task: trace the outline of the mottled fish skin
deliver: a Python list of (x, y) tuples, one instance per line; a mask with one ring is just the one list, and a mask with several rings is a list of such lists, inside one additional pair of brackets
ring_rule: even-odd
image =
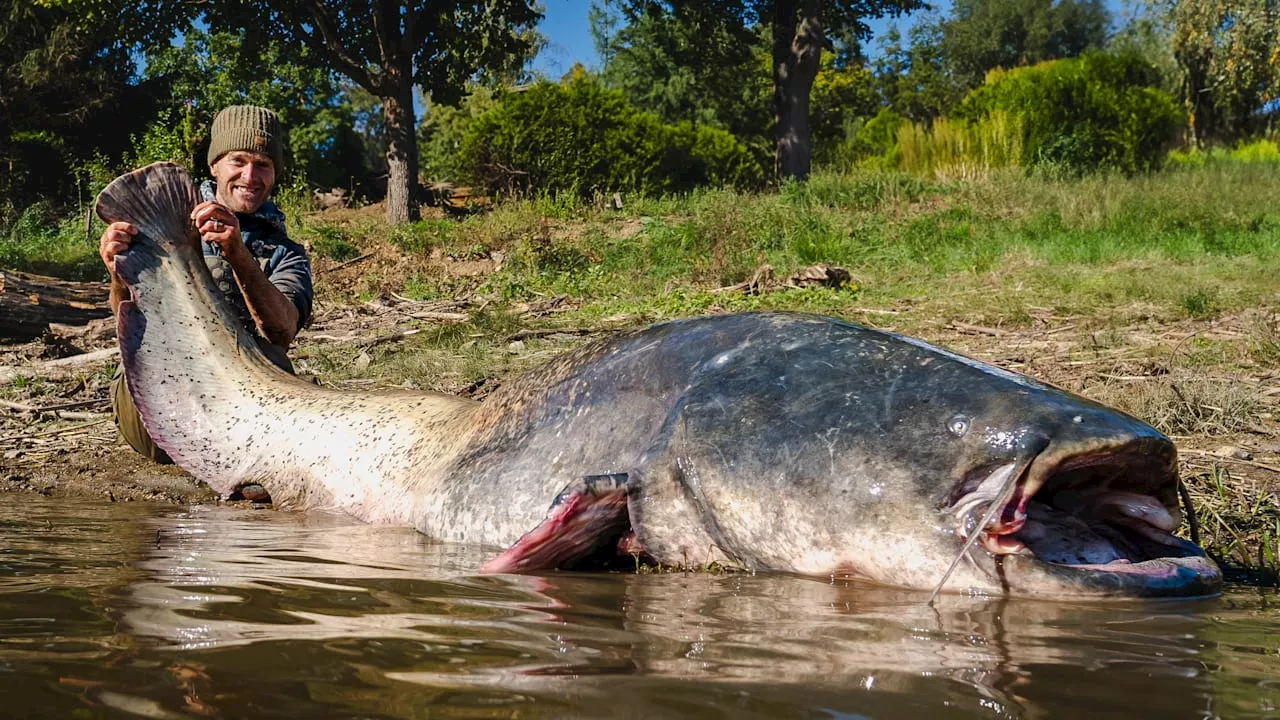
[[(98, 212), (106, 220), (127, 219), (140, 227), (139, 239), (116, 262), (134, 297), (120, 308), (119, 329), (124, 366), (146, 425), (156, 442), (183, 467), (224, 495), (247, 482), (260, 482), (280, 507), (337, 509), (369, 522), (411, 525), (436, 539), (508, 547), (541, 522), (557, 493), (584, 477), (625, 472), (630, 485), (629, 516), (641, 546), (660, 563), (726, 562), (753, 569), (851, 575), (900, 586), (930, 588), (942, 575), (961, 546), (947, 508), (966, 479), (1004, 465), (1122, 449), (1166, 473), (1176, 457), (1171, 441), (1135, 418), (1040, 383), (906, 338), (830, 318), (788, 313), (749, 313), (670, 322), (587, 345), (504, 385), (481, 403), (433, 393), (351, 393), (317, 387), (278, 370), (265, 359), (214, 290), (186, 215), (195, 199), (181, 194), (191, 181), (178, 167), (161, 163), (119, 178), (99, 197)], [(1073, 576), (1015, 559), (1002, 568), (986, 553), (959, 568), (948, 589), (1041, 595), (1088, 595), (1103, 592)]]

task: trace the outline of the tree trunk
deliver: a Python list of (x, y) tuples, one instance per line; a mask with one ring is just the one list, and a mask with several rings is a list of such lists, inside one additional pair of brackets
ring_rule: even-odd
[(415, 221), (420, 218), (417, 193), (419, 159), (415, 133), (415, 113), (413, 104), (411, 74), (402, 70), (387, 73), (387, 86), (390, 94), (381, 98), (386, 122), (388, 181), (385, 203), (387, 223), (396, 224)]
[(0, 270), (0, 340), (23, 340), (39, 337), (51, 322), (72, 325), (83, 325), (94, 319), (111, 316), (108, 300), (108, 286), (104, 283), (87, 283), (64, 281), (47, 277)]
[(819, 67), (820, 55), (824, 41), (820, 0), (777, 0), (772, 27), (772, 50), (775, 80), (775, 130), (776, 140), (775, 171), (778, 178), (804, 180), (810, 173), (811, 155), (810, 92)]

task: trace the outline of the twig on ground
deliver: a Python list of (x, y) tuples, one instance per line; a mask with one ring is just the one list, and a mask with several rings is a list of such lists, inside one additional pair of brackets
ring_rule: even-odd
[(60, 379), (98, 363), (106, 363), (118, 357), (118, 347), (111, 347), (100, 350), (70, 357), (47, 361), (32, 366), (12, 366), (0, 367), (0, 385), (9, 383), (16, 377), (23, 376), (47, 379)]
[(415, 319), (429, 320), (443, 322), (464, 322), (468, 320), (470, 316), (464, 313), (458, 313), (435, 311), (424, 311), (418, 312), (407, 313), (408, 317)]
[(521, 330), (508, 336), (505, 341), (510, 342), (532, 338), (559, 334), (582, 335), (601, 332), (605, 332), (606, 328), (582, 327), (562, 327), (558, 328), (549, 328), (527, 329)]
[(49, 413), (99, 405), (109, 402), (109, 398), (96, 398), (94, 399), (72, 402), (49, 406), (36, 406), (0, 399), (0, 407), (20, 412)]
[(332, 267), (317, 271), (317, 274), (324, 274), (338, 271), (353, 265), (357, 264), (374, 256), (376, 253), (371, 251), (350, 260), (341, 263)]
[(949, 325), (950, 328), (966, 332), (987, 335), (995, 337), (1001, 337), (1007, 334), (1006, 331), (998, 329), (985, 327), (957, 321), (952, 321)]
[(319, 343), (353, 344), (359, 347), (369, 347), (384, 343), (398, 341), (422, 332), (422, 328), (407, 328), (370, 336), (353, 335), (345, 336), (322, 334), (313, 334), (306, 336), (309, 341)]
[(1191, 449), (1181, 449), (1179, 454), (1211, 458), (1215, 460), (1235, 463), (1250, 466), (1280, 474), (1280, 466), (1276, 466), (1249, 460), (1228, 456), (1223, 456), (1217, 455), (1211, 452)]
[(7, 442), (17, 440), (25, 440), (31, 438), (74, 433), (91, 427), (103, 424), (110, 421), (108, 417), (65, 428), (57, 428), (35, 433), (3, 437), (0, 437), (0, 442)]

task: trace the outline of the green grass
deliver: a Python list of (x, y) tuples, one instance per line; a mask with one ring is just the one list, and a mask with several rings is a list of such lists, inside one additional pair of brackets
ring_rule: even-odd
[[(780, 276), (817, 261), (849, 268), (861, 292), (876, 299), (935, 297), (989, 288), (1006, 294), (990, 303), (976, 297), (972, 304), (984, 311), (1019, 305), (1009, 299), (1084, 308), (1132, 303), (1154, 304), (1165, 314), (1201, 319), (1250, 305), (1266, 292), (1280, 262), (1280, 169), (1267, 165), (1212, 166), (1133, 178), (1109, 176), (1057, 181), (1008, 172), (969, 182), (938, 185), (891, 173), (816, 175), (809, 184), (784, 186), (780, 193), (755, 195), (706, 190), (683, 197), (630, 202), (621, 213), (585, 206), (570, 221), (547, 217), (537, 202), (507, 204), (494, 214), (457, 223), (445, 243), (506, 252), (513, 259), (483, 287), (511, 301), (528, 300), (553, 292), (611, 309), (633, 305), (669, 305), (662, 297), (678, 293), (678, 303), (694, 309), (724, 302), (721, 296), (693, 299), (713, 288), (744, 281), (764, 262)], [(776, 297), (779, 304), (790, 305), (794, 298)]]

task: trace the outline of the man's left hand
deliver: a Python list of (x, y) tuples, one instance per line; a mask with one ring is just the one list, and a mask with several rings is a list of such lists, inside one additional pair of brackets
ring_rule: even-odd
[(194, 208), (190, 216), (202, 238), (217, 247), (223, 256), (229, 260), (236, 258), (247, 251), (243, 243), (238, 219), (230, 209), (214, 200), (201, 203)]

